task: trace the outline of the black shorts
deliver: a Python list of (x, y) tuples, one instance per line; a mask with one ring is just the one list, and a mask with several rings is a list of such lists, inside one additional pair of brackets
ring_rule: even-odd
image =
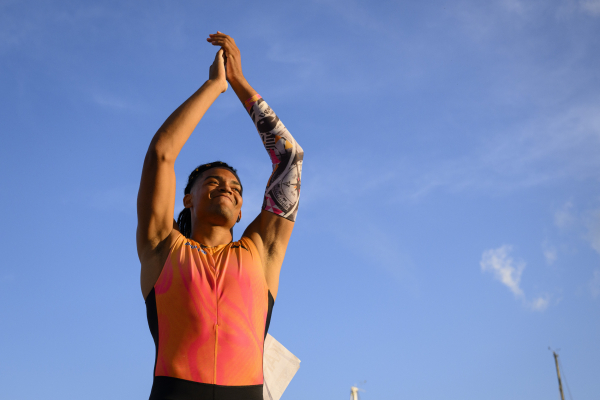
[(235, 386), (225, 386), (201, 383), (176, 378), (161, 376), (155, 376), (149, 400), (263, 400), (263, 385)]

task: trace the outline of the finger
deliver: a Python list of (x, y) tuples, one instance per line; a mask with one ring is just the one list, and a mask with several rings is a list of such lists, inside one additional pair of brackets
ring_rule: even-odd
[(224, 53), (223, 49), (219, 49), (217, 53), (216, 54), (215, 58), (215, 62), (219, 62), (218, 61), (223, 59), (223, 51)]
[(225, 43), (227, 40), (224, 38), (209, 38), (208, 41), (214, 44), (217, 43)]
[(225, 39), (226, 38), (218, 37), (211, 37), (206, 40), (208, 40), (212, 42), (219, 41), (224, 41)]
[(221, 46), (221, 48), (225, 51), (226, 55), (229, 51), (233, 50), (233, 46), (229, 43), (225, 41), (215, 41), (210, 43), (215, 46)]
[(222, 33), (219, 33), (215, 34), (209, 34), (209, 37), (213, 39), (217, 38), (232, 39), (230, 36)]
[(233, 42), (230, 38), (214, 38), (209, 41), (209, 42), (216, 45), (226, 46), (230, 47), (235, 44)]
[(209, 34), (209, 38), (207, 38), (207, 41), (211, 42), (215, 40), (221, 40), (230, 39), (230, 37), (226, 35), (222, 34), (216, 35), (218, 34)]

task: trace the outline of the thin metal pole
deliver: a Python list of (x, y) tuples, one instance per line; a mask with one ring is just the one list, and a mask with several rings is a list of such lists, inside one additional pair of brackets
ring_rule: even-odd
[(561, 379), (558, 360), (558, 355), (553, 351), (556, 367), (558, 380), (559, 385), (559, 389), (561, 397), (562, 400), (564, 400), (564, 394), (563, 392)]

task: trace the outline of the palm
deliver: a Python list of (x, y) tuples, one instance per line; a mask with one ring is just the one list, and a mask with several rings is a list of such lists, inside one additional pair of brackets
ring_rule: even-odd
[(223, 50), (219, 50), (212, 65), (211, 66), (209, 72), (209, 79), (214, 80), (212, 81), (222, 82), (224, 86), (223, 92), (227, 91), (228, 85), (226, 78), (227, 77), (225, 67), (224, 59), (223, 54)]
[(216, 34), (210, 34), (208, 40), (213, 46), (220, 46), (224, 51), (226, 60), (225, 64), (226, 68), (226, 77), (230, 82), (239, 80), (243, 78), (240, 56), (240, 52), (233, 38), (218, 31)]

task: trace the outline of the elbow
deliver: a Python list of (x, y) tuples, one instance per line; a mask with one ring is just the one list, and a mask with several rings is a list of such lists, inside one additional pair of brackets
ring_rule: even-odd
[(295, 144), (296, 146), (296, 157), (300, 157), (298, 158), (303, 159), (304, 152), (301, 146), (300, 146), (297, 141)]
[(173, 146), (169, 145), (166, 141), (158, 139), (159, 140), (153, 140), (149, 148), (147, 153), (147, 157), (155, 161), (163, 163), (175, 163), (175, 160), (178, 154), (174, 151)]

